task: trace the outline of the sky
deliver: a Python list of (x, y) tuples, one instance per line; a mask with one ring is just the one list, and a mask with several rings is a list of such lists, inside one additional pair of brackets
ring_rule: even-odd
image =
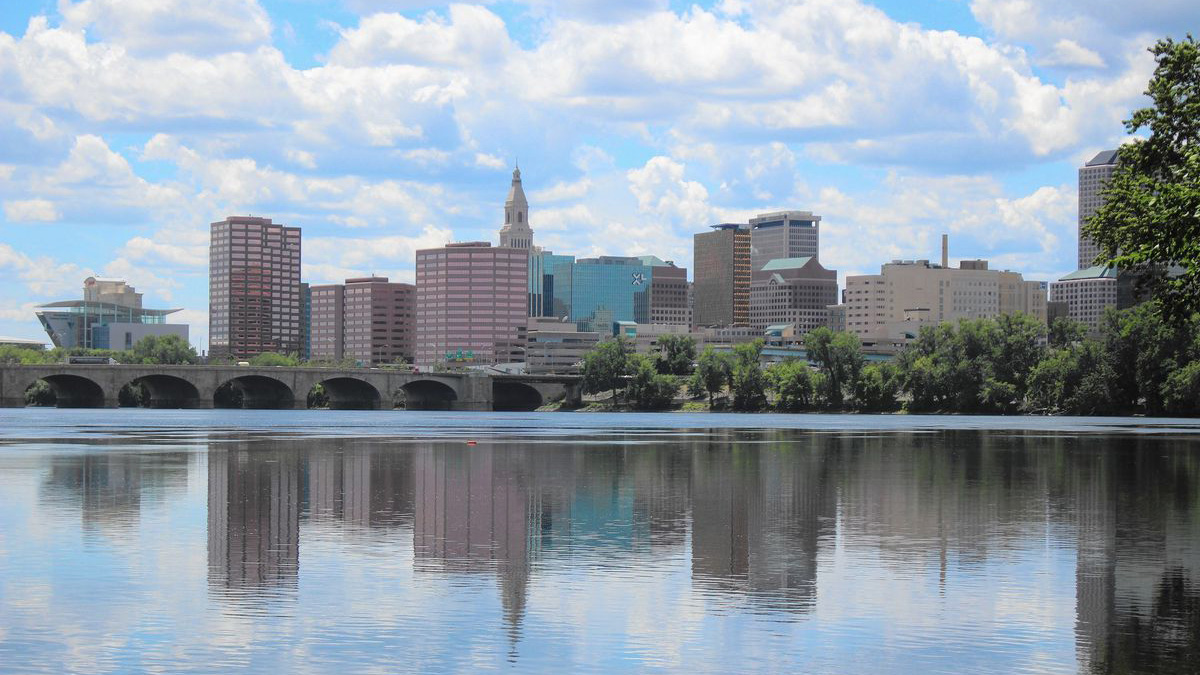
[(6, 0), (0, 3), (0, 336), (46, 339), (33, 313), (39, 303), (79, 298), (88, 275), (124, 278), (144, 294), (146, 306), (180, 308), (174, 319), (191, 325), (192, 342), (204, 349), (207, 339), (207, 244), (210, 223), (231, 215), (260, 215), (303, 229), (303, 280), (323, 284), (372, 273), (412, 282), (415, 250), (460, 240), (496, 240), (513, 166), (519, 161), (537, 245), (576, 256), (653, 254), (691, 268), (691, 236), (718, 222), (744, 222), (757, 213), (793, 208), (822, 216), (821, 263), (845, 275), (876, 272), (889, 259), (938, 258), (942, 232), (950, 235), (950, 259), (983, 258), (1036, 280), (1054, 280), (1076, 266), (1077, 166), (1128, 138), (1122, 121), (1138, 106), (1155, 64), (1146, 47), (1200, 23), (1200, 2), (1168, 0), (1145, 4), (1107, 0), (725, 0), (689, 3), (672, 0), (526, 0), (444, 5), (410, 0)]

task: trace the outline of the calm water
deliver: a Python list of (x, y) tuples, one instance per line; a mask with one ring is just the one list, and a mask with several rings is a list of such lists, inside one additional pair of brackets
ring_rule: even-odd
[(0, 672), (198, 672), (593, 671), (909, 673), (1195, 672), (1200, 669), (1200, 424), (1178, 421), (872, 416), (485, 414), (295, 411), (0, 410)]

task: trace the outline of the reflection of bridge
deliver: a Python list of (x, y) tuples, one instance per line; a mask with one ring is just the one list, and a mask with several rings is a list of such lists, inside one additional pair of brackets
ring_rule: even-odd
[(148, 393), (150, 408), (212, 408), (217, 405), (217, 390), (227, 384), (240, 393), (243, 408), (306, 409), (309, 391), (321, 384), (329, 400), (329, 407), (337, 409), (369, 409), (390, 408), (393, 395), (401, 391), (407, 408), (466, 410), (532, 410), (550, 400), (565, 398), (569, 401), (579, 400), (579, 377), (569, 376), (490, 375), (483, 373), (417, 373), (401, 370), (212, 366), (117, 365), (0, 365), (0, 407), (24, 407), (26, 390), (39, 380), (47, 382), (56, 396), (58, 407), (118, 407), (118, 394), (126, 384), (142, 384)]

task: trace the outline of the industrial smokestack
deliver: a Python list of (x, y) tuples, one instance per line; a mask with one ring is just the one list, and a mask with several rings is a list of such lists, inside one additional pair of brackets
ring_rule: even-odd
[(944, 269), (948, 268), (948, 235), (943, 233), (941, 241), (941, 265)]

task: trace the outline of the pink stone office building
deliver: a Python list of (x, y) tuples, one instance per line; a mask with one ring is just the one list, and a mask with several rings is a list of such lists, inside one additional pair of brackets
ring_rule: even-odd
[(498, 363), (519, 362), (524, 360), (528, 306), (528, 250), (509, 247), (493, 247), (487, 242), (451, 243), (442, 248), (419, 250), (416, 254), (416, 317), (417, 333), (416, 364), (427, 367), (440, 363)]
[(242, 359), (266, 352), (302, 354), (302, 304), (300, 275), (301, 253), (301, 229), (271, 222), (269, 218), (231, 216), (223, 221), (212, 223), (210, 245), (209, 355)]
[(348, 278), (344, 284), (312, 285), (311, 344), (312, 359), (331, 361), (350, 359), (362, 364), (411, 362), (414, 356), (415, 336), (415, 285), (391, 282), (385, 277)]

